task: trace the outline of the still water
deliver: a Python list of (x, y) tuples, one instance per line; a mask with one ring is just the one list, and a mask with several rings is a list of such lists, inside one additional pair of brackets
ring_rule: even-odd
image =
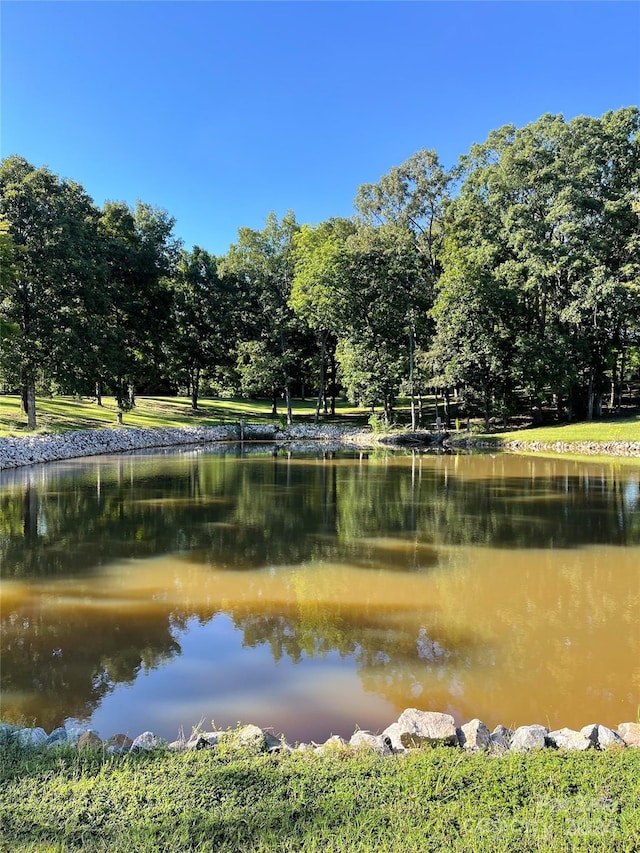
[(460, 723), (477, 715), (489, 725), (539, 723), (553, 727), (636, 720), (640, 692), (640, 464), (575, 461), (511, 455), (436, 455), (386, 452), (279, 452), (231, 446), (93, 458), (0, 473), (1, 658), (1, 718), (54, 727), (70, 716), (90, 721), (104, 738), (120, 730), (134, 736), (147, 728), (171, 740), (199, 723), (223, 728), (242, 720), (285, 733), (290, 741), (352, 734), (354, 727), (382, 729), (407, 706), (450, 712)]

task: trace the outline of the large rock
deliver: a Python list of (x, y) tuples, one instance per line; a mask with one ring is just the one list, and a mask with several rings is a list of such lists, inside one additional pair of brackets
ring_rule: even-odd
[(131, 749), (133, 745), (133, 740), (125, 734), (121, 733), (117, 733), (109, 738), (106, 742), (106, 752), (111, 755), (122, 755), (128, 753)]
[(340, 735), (334, 735), (329, 738), (322, 744), (316, 747), (315, 750), (316, 754), (324, 754), (342, 750), (346, 746), (346, 742)]
[(569, 751), (584, 751), (594, 746), (593, 741), (580, 732), (565, 727), (560, 730), (556, 730), (548, 733), (547, 737), (551, 744), (557, 748)]
[(451, 715), (437, 712), (423, 711), (414, 708), (410, 708), (403, 711), (398, 720), (398, 724), (400, 731), (400, 742), (404, 748), (414, 748), (429, 745), (458, 745), (458, 737), (454, 720)]
[(513, 736), (513, 731), (501, 724), (498, 724), (494, 729), (490, 736), (490, 747), (493, 752), (502, 753), (509, 750)]
[(594, 747), (604, 750), (618, 748), (624, 748), (626, 744), (619, 735), (608, 727), (596, 724), (590, 724), (581, 728), (580, 733), (589, 739)]
[(81, 735), (87, 731), (91, 730), (89, 725), (86, 723), (82, 723), (74, 719), (66, 719), (64, 725), (64, 727), (67, 733), (67, 740), (70, 746), (76, 746)]
[(381, 736), (392, 752), (398, 753), (405, 752), (406, 750), (401, 741), (402, 730), (397, 721), (389, 726), (383, 731)]
[(94, 731), (87, 731), (82, 734), (78, 740), (77, 747), (79, 750), (84, 749), (94, 749), (102, 747), (103, 743), (100, 737)]
[(387, 755), (391, 753), (391, 748), (383, 736), (379, 735), (375, 735), (369, 731), (359, 730), (353, 734), (348, 744), (358, 750), (365, 750), (374, 752), (380, 755)]
[(634, 722), (627, 722), (619, 725), (617, 733), (627, 746), (636, 748), (640, 748), (640, 723)]
[(480, 719), (475, 718), (462, 726), (457, 731), (459, 743), (467, 750), (472, 751), (477, 751), (487, 749), (491, 746), (491, 734), (487, 726)]
[(46, 731), (40, 727), (35, 727), (33, 728), (26, 728), (20, 729), (17, 733), (17, 742), (22, 746), (37, 747), (45, 745), (48, 737)]
[(597, 746), (603, 750), (625, 748), (626, 744), (624, 740), (615, 732), (606, 726), (598, 725), (597, 730)]
[[(184, 744), (184, 749), (193, 749), (198, 750), (215, 747), (224, 738), (226, 733), (221, 731), (213, 731), (209, 732), (195, 731), (192, 735)], [(178, 742), (175, 742), (169, 746), (174, 749)]]
[(47, 746), (52, 747), (58, 747), (65, 746), (69, 743), (67, 730), (63, 725), (54, 729), (48, 737), (47, 740)]
[(151, 750), (168, 746), (167, 742), (150, 731), (145, 731), (136, 737), (131, 744), (131, 751), (135, 752), (144, 751), (151, 751)]
[(548, 733), (548, 729), (540, 725), (533, 725), (519, 726), (514, 733), (509, 750), (517, 753), (521, 753), (544, 748), (546, 745), (546, 737)]

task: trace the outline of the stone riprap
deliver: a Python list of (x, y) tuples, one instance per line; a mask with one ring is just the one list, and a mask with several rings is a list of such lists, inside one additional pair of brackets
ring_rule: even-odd
[(403, 754), (415, 749), (437, 746), (445, 746), (498, 756), (508, 753), (524, 753), (546, 749), (574, 751), (640, 748), (640, 722), (621, 723), (616, 731), (597, 724), (590, 724), (577, 731), (566, 728), (552, 731), (541, 725), (520, 726), (515, 732), (499, 724), (490, 735), (486, 725), (477, 718), (455, 729), (451, 715), (411, 708), (405, 710), (397, 721), (380, 734), (358, 729), (348, 742), (335, 734), (322, 743), (302, 743), (292, 747), (283, 736), (279, 737), (252, 724), (226, 731), (204, 731), (198, 728), (188, 737), (182, 736), (170, 743), (147, 730), (134, 738), (120, 732), (103, 741), (89, 725), (71, 719), (48, 734), (40, 727), (26, 728), (6, 723), (0, 724), (0, 743), (14, 742), (24, 748), (57, 748), (67, 746), (79, 749), (102, 748), (107, 754), (116, 755), (162, 749), (178, 752), (190, 750), (214, 749), (221, 744), (250, 752), (276, 752), (311, 751), (322, 755), (366, 750), (382, 755)]
[(289, 442), (314, 441), (361, 444), (362, 431), (356, 428), (346, 428), (333, 425), (295, 425), (284, 428), (271, 424), (228, 424), (214, 427), (159, 428), (154, 429), (134, 428), (120, 428), (97, 430), (85, 430), (53, 434), (42, 434), (17, 437), (0, 438), (0, 470), (41, 463), (98, 455), (127, 452), (136, 450), (186, 445), (199, 445), (216, 442), (260, 441)]

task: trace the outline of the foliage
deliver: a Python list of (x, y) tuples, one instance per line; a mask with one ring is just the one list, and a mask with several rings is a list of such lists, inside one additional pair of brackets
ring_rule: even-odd
[(638, 810), (639, 752), (630, 749), (619, 753), (565, 754), (554, 752), (493, 758), (483, 755), (464, 755), (445, 748), (422, 751), (396, 759), (342, 751), (325, 757), (306, 753), (252, 755), (231, 750), (144, 754), (112, 759), (101, 752), (61, 750), (24, 752), (3, 745), (0, 777), (4, 791), (1, 808), (2, 843), (15, 852), (126, 850), (310, 851), (465, 851), (472, 850), (513, 851), (631, 851), (640, 845)]

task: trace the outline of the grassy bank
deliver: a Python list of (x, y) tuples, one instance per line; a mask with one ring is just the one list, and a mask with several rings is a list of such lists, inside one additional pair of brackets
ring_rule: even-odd
[(535, 442), (547, 444), (564, 443), (587, 443), (592, 442), (605, 444), (613, 442), (629, 442), (640, 441), (640, 414), (621, 417), (608, 417), (597, 421), (555, 425), (528, 429), (505, 431), (500, 431), (484, 436), (497, 442), (518, 441)]
[[(125, 426), (150, 428), (163, 427), (209, 426), (232, 422), (236, 423), (242, 418), (252, 423), (277, 422), (287, 413), (284, 407), (279, 406), (277, 418), (273, 416), (271, 400), (251, 400), (240, 398), (201, 398), (197, 412), (192, 411), (190, 400), (184, 397), (139, 397), (134, 408), (124, 414), (123, 421)], [(113, 398), (105, 397), (100, 407), (90, 398), (53, 397), (37, 399), (38, 432), (64, 432), (69, 430), (110, 428), (116, 425), (118, 408)], [(20, 410), (20, 399), (14, 395), (0, 395), (0, 436), (27, 434), (26, 417)], [(363, 426), (367, 424), (369, 412), (351, 405), (344, 401), (337, 401), (336, 417), (322, 416), (322, 423), (343, 423), (347, 425)], [(294, 400), (292, 405), (294, 418), (300, 421), (314, 422), (315, 400)]]
[(537, 754), (503, 756), (467, 755), (444, 747), (386, 759), (369, 754), (320, 756), (308, 753), (247, 755), (225, 750), (174, 753), (155, 752), (116, 758), (96, 752), (22, 750), (4, 745), (0, 757), (0, 850), (36, 853), (71, 851), (302, 851), (381, 851), (492, 851), (590, 851), (637, 851), (640, 847), (640, 751), (563, 753), (546, 750)]
[[(278, 422), (286, 412), (280, 405), (277, 417), (272, 416), (271, 400), (251, 400), (240, 398), (201, 398), (197, 412), (192, 411), (189, 399), (184, 397), (138, 397), (136, 407), (123, 415), (125, 426), (150, 428), (159, 427), (209, 426), (232, 422), (236, 423), (242, 418), (253, 423)], [(475, 438), (493, 442), (497, 446), (510, 441), (534, 442), (548, 444), (610, 443), (624, 441), (640, 441), (640, 413), (618, 417), (607, 417), (597, 421), (485, 433), (473, 432)], [(101, 429), (116, 426), (118, 408), (113, 398), (104, 398), (101, 408), (90, 398), (53, 397), (37, 399), (39, 432), (62, 432), (79, 429)], [(0, 395), (0, 436), (27, 434), (26, 417), (21, 413), (19, 399), (16, 395)], [(367, 425), (371, 412), (339, 399), (335, 417), (321, 415), (321, 422), (363, 427)], [(293, 416), (297, 422), (314, 422), (315, 400), (293, 400)], [(401, 424), (409, 421), (408, 401), (401, 398), (398, 402), (397, 413)], [(425, 404), (425, 422), (433, 426), (436, 415), (434, 401), (430, 398)]]

